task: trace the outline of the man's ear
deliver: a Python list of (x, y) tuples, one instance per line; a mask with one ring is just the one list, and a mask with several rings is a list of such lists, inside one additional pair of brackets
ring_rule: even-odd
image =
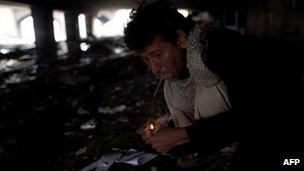
[(177, 43), (177, 44), (180, 48), (185, 49), (186, 48), (187, 36), (185, 32), (180, 29), (179, 29), (176, 31), (178, 36)]

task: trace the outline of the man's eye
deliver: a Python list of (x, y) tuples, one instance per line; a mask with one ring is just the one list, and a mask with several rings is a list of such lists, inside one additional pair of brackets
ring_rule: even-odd
[(161, 58), (161, 54), (159, 53), (157, 53), (153, 55), (155, 56), (153, 57), (157, 58)]

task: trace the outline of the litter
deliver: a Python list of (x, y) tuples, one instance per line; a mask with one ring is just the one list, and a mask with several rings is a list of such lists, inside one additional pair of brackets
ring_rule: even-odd
[(96, 120), (94, 119), (92, 119), (84, 123), (79, 127), (83, 130), (95, 129), (97, 124)]
[(117, 149), (113, 149), (112, 148), (113, 152), (103, 155), (100, 159), (84, 168), (80, 170), (83, 171), (90, 171), (95, 169), (95, 171), (106, 171), (115, 163), (125, 163), (130, 164), (134, 166), (138, 166), (143, 165), (150, 161), (156, 157), (157, 157), (157, 154), (151, 153), (147, 153), (143, 151), (138, 151), (134, 149), (125, 150)]
[(86, 115), (91, 113), (89, 111), (84, 109), (80, 107), (77, 112), (78, 112), (79, 115)]
[(77, 156), (83, 154), (87, 151), (87, 147), (84, 147), (80, 149), (74, 154)]
[(128, 123), (130, 121), (129, 117), (128, 117), (124, 115), (120, 117), (119, 116), (118, 121), (119, 121), (123, 123)]
[(106, 107), (99, 107), (98, 110), (99, 113), (108, 113), (113, 114), (115, 113), (124, 111), (124, 110), (128, 108), (124, 105), (121, 105), (114, 108)]

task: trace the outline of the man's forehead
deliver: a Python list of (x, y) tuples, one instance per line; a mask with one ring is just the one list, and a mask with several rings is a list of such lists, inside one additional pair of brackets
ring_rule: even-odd
[(146, 56), (151, 55), (160, 49), (156, 46), (151, 45), (147, 47), (139, 54), (142, 56)]
[(155, 36), (155, 37), (151, 43), (151, 45), (150, 43), (147, 47), (146, 46), (140, 54), (141, 56), (150, 55), (155, 52), (159, 50), (161, 45), (161, 43), (165, 42), (164, 39), (159, 36)]

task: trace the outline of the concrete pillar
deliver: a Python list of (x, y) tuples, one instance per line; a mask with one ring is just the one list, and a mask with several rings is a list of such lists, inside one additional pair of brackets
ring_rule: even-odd
[(57, 50), (56, 43), (54, 37), (53, 24), (52, 9), (50, 8), (45, 7), (33, 6), (31, 8), (34, 26), (35, 34), (36, 41), (35, 42), (38, 55), (38, 63), (42, 66), (50, 67), (57, 58)]
[(80, 40), (78, 24), (78, 17), (79, 13), (73, 10), (69, 10), (71, 11), (67, 11), (65, 16), (66, 22), (66, 29), (67, 39), (68, 49), (70, 56), (71, 57), (78, 58), (80, 53), (81, 53), (80, 48)]
[(93, 34), (93, 20), (94, 14), (90, 13), (87, 13), (86, 16), (86, 27), (88, 38), (90, 38)]

